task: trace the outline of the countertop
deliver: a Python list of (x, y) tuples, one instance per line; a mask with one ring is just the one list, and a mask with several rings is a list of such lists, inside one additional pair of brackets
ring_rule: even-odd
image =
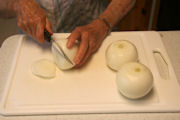
[[(61, 115), (55, 115), (31, 116), (12, 116), (10, 117), (0, 116), (0, 120), (41, 120), (60, 120), (58, 119), (65, 120), (95, 120), (99, 119), (108, 120), (115, 120), (113, 119), (120, 120), (124, 120), (122, 119), (129, 120), (133, 119), (144, 120), (152, 120), (156, 119), (161, 120), (179, 120), (180, 118), (180, 112), (178, 113), (129, 113), (111, 114), (87, 114)], [(180, 81), (180, 31), (167, 31), (161, 32), (161, 31), (159, 32), (161, 36), (165, 47), (170, 58), (172, 64), (174, 68), (177, 77)], [(12, 46), (14, 45), (13, 43)]]

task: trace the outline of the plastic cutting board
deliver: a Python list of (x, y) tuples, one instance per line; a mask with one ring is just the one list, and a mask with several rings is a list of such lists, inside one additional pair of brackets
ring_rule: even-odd
[[(18, 35), (7, 38), (7, 40), (17, 40), (18, 44), (13, 54), (15, 54), (14, 59), (12, 59), (12, 65), (8, 75), (6, 82), (4, 91), (2, 95), (0, 106), (0, 113), (4, 115), (24, 115), (47, 114), (59, 114), (94, 113), (111, 113), (134, 112), (180, 112), (180, 85), (176, 77), (168, 56), (162, 43), (160, 35), (156, 32), (114, 32), (109, 36), (107, 37), (98, 51), (93, 56), (85, 66), (80, 69), (76, 69), (67, 71), (62, 71), (57, 68), (56, 77), (52, 79), (44, 79), (34, 76), (31, 72), (31, 66), (34, 61), (45, 58), (51, 60), (53, 60), (51, 52), (50, 45), (40, 45), (23, 35)], [(107, 67), (105, 59), (105, 53), (107, 46), (117, 40), (127, 40), (133, 43), (137, 48), (139, 56), (139, 61), (149, 67), (153, 74), (154, 80), (153, 90), (148, 95), (141, 99), (135, 100), (130, 100), (124, 97), (118, 92), (116, 84), (116, 73)], [(64, 39), (70, 34), (62, 34), (58, 33), (53, 35), (55, 35), (57, 39)]]

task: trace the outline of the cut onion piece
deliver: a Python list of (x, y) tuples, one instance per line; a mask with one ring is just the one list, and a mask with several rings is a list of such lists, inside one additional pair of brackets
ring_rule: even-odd
[(55, 43), (52, 44), (52, 52), (54, 60), (59, 69), (63, 70), (67, 70), (70, 69), (75, 66), (75, 62), (74, 64), (73, 60), (76, 54), (78, 48), (77, 45), (75, 45), (71, 48), (69, 50), (66, 46), (67, 40), (69, 39), (63, 39), (59, 40), (56, 40), (57, 44), (60, 46), (61, 46), (62, 49), (66, 55), (70, 60), (73, 64), (72, 64), (68, 61), (66, 60), (62, 54), (61, 52), (61, 55)]
[(46, 59), (43, 59), (36, 61), (32, 64), (32, 68), (31, 69), (33, 74), (39, 77), (46, 78), (51, 78), (55, 77), (56, 73), (56, 67), (54, 63), (54, 62), (51, 61)]

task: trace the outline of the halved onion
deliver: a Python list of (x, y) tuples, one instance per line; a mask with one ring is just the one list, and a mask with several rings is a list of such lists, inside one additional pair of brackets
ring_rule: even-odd
[(52, 48), (52, 52), (54, 60), (57, 65), (59, 69), (63, 70), (67, 70), (70, 69), (75, 66), (75, 63), (73, 61), (74, 58), (78, 48), (75, 44), (72, 48), (68, 49), (66, 46), (66, 44), (68, 39), (60, 39), (62, 40), (57, 40), (58, 45), (61, 46), (62, 49), (66, 55), (70, 60), (73, 64), (69, 63), (64, 57), (63, 55), (59, 53), (56, 44), (53, 43)]

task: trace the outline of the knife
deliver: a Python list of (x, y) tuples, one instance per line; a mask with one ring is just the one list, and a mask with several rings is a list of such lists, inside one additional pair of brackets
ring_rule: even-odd
[(54, 43), (54, 46), (52, 43), (52, 47), (53, 47), (58, 51), (60, 55), (64, 57), (69, 63), (73, 65), (72, 61), (70, 60), (61, 47), (57, 42), (55, 42), (57, 41), (52, 38), (50, 33), (45, 29), (44, 32), (44, 39), (48, 42)]

